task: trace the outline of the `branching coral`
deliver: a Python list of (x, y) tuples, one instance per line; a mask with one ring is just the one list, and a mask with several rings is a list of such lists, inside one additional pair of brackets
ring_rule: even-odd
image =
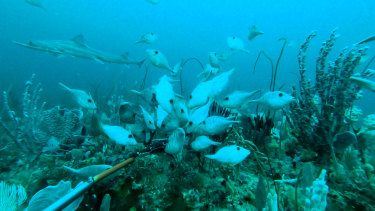
[[(306, 73), (306, 52), (311, 39), (315, 37), (315, 33), (310, 34), (300, 49), (298, 57), (300, 78), (298, 91), (296, 87), (293, 87), (293, 95), (297, 100), (295, 103), (291, 104), (291, 108), (288, 114), (291, 125), (296, 131), (295, 136), (305, 148), (310, 148), (321, 155), (327, 154), (327, 149), (331, 149), (332, 154), (332, 142), (336, 134), (344, 130), (349, 130), (350, 124), (345, 119), (345, 110), (352, 108), (360, 90), (359, 86), (351, 82), (350, 79), (359, 63), (361, 57), (365, 55), (367, 49), (354, 45), (351, 49), (345, 48), (334, 62), (329, 62), (327, 68), (327, 58), (333, 47), (337, 38), (335, 29), (328, 40), (323, 43), (316, 64), (316, 83), (312, 84), (307, 78)], [(324, 160), (324, 155), (320, 157)]]

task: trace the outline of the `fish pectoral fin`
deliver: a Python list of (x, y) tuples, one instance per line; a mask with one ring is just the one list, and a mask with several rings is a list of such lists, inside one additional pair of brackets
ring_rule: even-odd
[(94, 60), (102, 64), (105, 64), (105, 62), (99, 58), (97, 57), (95, 57)]
[(129, 55), (129, 54), (130, 53), (126, 52), (122, 54), (121, 53), (121, 57), (124, 59), (128, 59)]

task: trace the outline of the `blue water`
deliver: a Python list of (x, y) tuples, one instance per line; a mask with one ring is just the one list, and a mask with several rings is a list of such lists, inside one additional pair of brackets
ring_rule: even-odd
[[(270, 76), (270, 65), (264, 60), (259, 63), (256, 74), (251, 73), (258, 51), (263, 50), (276, 60), (283, 42), (277, 40), (283, 36), (295, 44), (286, 49), (280, 64), (277, 85), (287, 84), (284, 90), (289, 91), (288, 85), (297, 82), (297, 62), (296, 57), (299, 47), (310, 32), (317, 31), (318, 37), (314, 39), (309, 51), (309, 70), (313, 77), (315, 60), (321, 42), (327, 39), (331, 31), (338, 26), (340, 36), (332, 55), (335, 56), (341, 49), (373, 34), (375, 30), (373, 13), (375, 2), (369, 1), (301, 1), (227, 1), (163, 0), (157, 5), (152, 5), (144, 1), (41, 1), (47, 12), (20, 1), (2, 0), (0, 4), (0, 64), (1, 90), (7, 89), (10, 85), (21, 89), (25, 80), (34, 72), (45, 88), (45, 92), (52, 104), (60, 103), (54, 93), (62, 91), (56, 87), (57, 82), (68, 82), (73, 87), (82, 88), (90, 88), (90, 84), (102, 84), (106, 86), (117, 84), (133, 85), (134, 81), (140, 81), (145, 70), (132, 66), (129, 70), (117, 64), (99, 64), (93, 61), (71, 58), (58, 58), (14, 45), (11, 41), (62, 39), (69, 39), (79, 34), (83, 34), (91, 47), (115, 54), (129, 53), (132, 59), (140, 59), (145, 57), (145, 49), (150, 48), (160, 49), (168, 58), (172, 66), (183, 58), (195, 57), (208, 64), (208, 52), (215, 51), (222, 52), (227, 50), (226, 37), (236, 35), (245, 41), (245, 47), (251, 51), (249, 55), (241, 54), (234, 57), (224, 64), (224, 69), (236, 67), (232, 80), (237, 82), (230, 84), (228, 91), (239, 89), (267, 89)], [(198, 81), (195, 76), (200, 72), (200, 66), (192, 63), (186, 66), (183, 72), (185, 90), (189, 93)], [(141, 35), (151, 31), (158, 35), (157, 41), (150, 46), (133, 44)], [(255, 24), (266, 34), (251, 41), (247, 41), (248, 27)], [(164, 71), (152, 67), (146, 84), (154, 84)], [(375, 103), (366, 103), (364, 110), (368, 113), (373, 113)], [(364, 100), (372, 98), (372, 94), (366, 92)], [(371, 48), (368, 55), (374, 53)]]

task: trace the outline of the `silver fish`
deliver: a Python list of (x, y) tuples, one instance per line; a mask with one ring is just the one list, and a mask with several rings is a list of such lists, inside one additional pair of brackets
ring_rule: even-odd
[(275, 110), (280, 109), (284, 107), (295, 100), (296, 99), (292, 96), (284, 92), (280, 91), (275, 91), (271, 92), (268, 92), (263, 95), (263, 96), (256, 100), (252, 100), (248, 102), (251, 103), (259, 103), (273, 110)]
[(93, 99), (90, 95), (85, 92), (86, 91), (76, 89), (72, 89), (61, 83), (59, 83), (59, 86), (64, 89), (68, 91), (71, 95), (72, 94), (75, 100), (80, 106), (80, 107), (88, 109), (93, 109), (95, 110), (97, 108)]

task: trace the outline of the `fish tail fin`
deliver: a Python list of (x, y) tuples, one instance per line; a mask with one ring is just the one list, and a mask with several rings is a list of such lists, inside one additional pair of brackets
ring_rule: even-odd
[(58, 84), (61, 88), (66, 90), (70, 92), (71, 92), (71, 89), (62, 83), (60, 81)]
[(63, 166), (63, 168), (64, 168), (68, 171), (74, 173), (76, 173), (76, 169), (71, 168), (67, 166)]
[(137, 63), (138, 67), (141, 68), (146, 59), (147, 58), (144, 59)]
[(258, 100), (251, 100), (247, 101), (247, 103), (258, 103), (260, 101)]
[(211, 159), (215, 159), (216, 158), (215, 155), (205, 155), (205, 157)]
[(141, 96), (142, 94), (142, 93), (136, 90), (132, 89), (131, 91), (130, 89), (130, 92), (136, 95)]
[(142, 40), (139, 40), (135, 42), (135, 44), (139, 44), (143, 42)]
[(213, 145), (218, 146), (216, 145), (221, 145), (221, 142), (217, 142), (213, 141), (212, 144)]
[(249, 51), (245, 49), (241, 49), (241, 51), (247, 54), (251, 53)]

